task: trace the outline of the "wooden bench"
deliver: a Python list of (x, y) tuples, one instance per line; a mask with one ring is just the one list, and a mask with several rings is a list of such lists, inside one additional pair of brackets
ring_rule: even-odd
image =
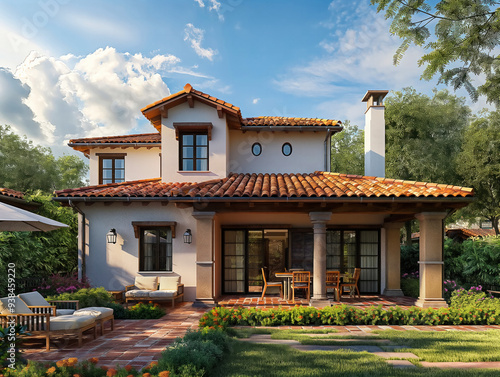
[[(125, 294), (126, 306), (128, 307), (129, 302), (147, 302), (151, 301), (156, 302), (171, 302), (171, 306), (174, 307), (176, 299), (181, 299), (183, 302), (184, 292), (184, 284), (180, 284), (180, 276), (162, 276), (153, 280), (148, 277), (149, 282), (145, 285), (146, 280), (142, 277), (136, 277), (134, 285), (125, 286)], [(154, 287), (157, 289), (152, 289)]]

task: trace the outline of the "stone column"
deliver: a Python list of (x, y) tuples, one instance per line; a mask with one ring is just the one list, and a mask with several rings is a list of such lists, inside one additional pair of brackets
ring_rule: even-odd
[(196, 300), (195, 304), (200, 305), (215, 305), (214, 294), (214, 238), (213, 219), (216, 213), (214, 212), (193, 212), (192, 216), (196, 219), (196, 230), (193, 234), (193, 238), (196, 248)]
[(401, 247), (400, 244), (400, 230), (403, 225), (402, 223), (384, 223), (385, 235), (385, 248), (386, 246), (385, 255), (385, 265), (386, 287), (383, 294), (389, 296), (403, 296), (403, 293), (401, 289), (400, 282), (401, 275), (400, 270)]
[(318, 302), (327, 299), (326, 294), (326, 288), (325, 284), (326, 278), (326, 223), (330, 220), (332, 213), (330, 212), (310, 212), (309, 214), (311, 222), (313, 223), (314, 237), (313, 266), (313, 288), (312, 301)]
[(447, 213), (437, 212), (424, 212), (416, 215), (416, 217), (419, 221), (420, 225), (420, 245), (419, 258), (420, 294), (415, 306), (424, 307), (448, 307), (442, 296), (443, 278), (443, 258), (442, 251), (444, 235), (442, 221)]

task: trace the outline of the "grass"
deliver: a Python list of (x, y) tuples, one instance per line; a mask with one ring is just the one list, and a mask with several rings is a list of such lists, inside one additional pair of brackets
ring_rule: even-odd
[(232, 349), (232, 354), (218, 365), (211, 375), (219, 377), (248, 377), (252, 376), (281, 377), (319, 377), (334, 376), (357, 377), (389, 377), (393, 376), (412, 377), (418, 376), (455, 377), (468, 377), (472, 376), (483, 377), (498, 377), (498, 370), (445, 370), (422, 368), (404, 370), (395, 369), (380, 358), (365, 352), (340, 351), (322, 352), (318, 351), (308, 352), (299, 351), (284, 345), (260, 344), (246, 343), (235, 340)]
[[(254, 376), (286, 377), (303, 376), (368, 376), (372, 377), (385, 376), (436, 376), (440, 377), (485, 376), (499, 376), (499, 370), (444, 370), (419, 367), (412, 369), (395, 369), (377, 356), (364, 352), (355, 352), (347, 350), (302, 352), (284, 345), (246, 343), (235, 340), (232, 355), (221, 363), (214, 372), (214, 376), (222, 377), (229, 376), (239, 377)], [(284, 330), (261, 328), (242, 328), (230, 330), (236, 337), (247, 338), (253, 334), (270, 334), (273, 339), (285, 339), (296, 340), (307, 345), (351, 345), (372, 344), (373, 339), (388, 339), (391, 345), (409, 346), (408, 348), (390, 351), (395, 352), (412, 352), (421, 359), (417, 361), (409, 360), (418, 366), (420, 361), (439, 362), (447, 362), (500, 361), (500, 330), (492, 330), (481, 332), (461, 332), (457, 331), (435, 332), (384, 330), (374, 331), (379, 336), (344, 336), (332, 335), (332, 330)], [(353, 339), (353, 342), (335, 342), (335, 339)], [(383, 350), (389, 344), (379, 344)], [(313, 337), (308, 334), (320, 334)]]

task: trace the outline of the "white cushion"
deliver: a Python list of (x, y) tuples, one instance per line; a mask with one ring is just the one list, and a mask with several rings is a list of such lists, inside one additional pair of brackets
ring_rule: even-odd
[(112, 308), (100, 307), (87, 307), (74, 311), (73, 315), (77, 316), (86, 315), (90, 315), (97, 319), (102, 319), (111, 315), (113, 315), (113, 310)]
[(152, 277), (148, 276), (136, 276), (134, 286), (140, 290), (157, 290), (158, 277), (154, 276)]
[(28, 307), (23, 300), (16, 296), (12, 297), (8, 297), (0, 298), (0, 314), (34, 314)]
[(56, 309), (56, 316), (71, 315), (75, 312), (75, 309)]
[(163, 276), (159, 278), (159, 290), (177, 290), (177, 287), (180, 282), (180, 276)]
[(39, 292), (35, 291), (32, 292), (19, 294), (19, 297), (29, 306), (51, 306), (51, 304), (45, 300), (45, 299)]
[(50, 317), (50, 330), (72, 330), (79, 329), (83, 327), (91, 324), (95, 322), (94, 316), (86, 316), (62, 315), (64, 316)]
[(125, 294), (126, 297), (131, 298), (145, 298), (149, 297), (150, 290), (130, 290), (132, 291), (127, 291)]
[(177, 290), (159, 290), (151, 292), (150, 291), (149, 297), (152, 298), (169, 298), (173, 297), (177, 294)]

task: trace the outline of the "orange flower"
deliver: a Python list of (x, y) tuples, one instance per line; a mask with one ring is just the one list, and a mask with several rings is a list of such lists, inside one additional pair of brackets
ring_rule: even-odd
[(134, 377), (134, 376), (130, 374), (125, 377)]
[(116, 370), (112, 368), (111, 368), (107, 371), (106, 376), (108, 377), (112, 377), (116, 375), (117, 374), (117, 370)]
[(128, 372), (134, 368), (130, 365), (126, 365), (124, 369)]
[(64, 367), (68, 365), (67, 362), (67, 361), (65, 358), (64, 360), (60, 360), (56, 362), (56, 366), (59, 367)]
[(94, 357), (92, 358), (91, 359), (90, 357), (89, 362), (93, 364), (97, 364), (99, 360), (98, 358)]
[(145, 373), (141, 376), (144, 377), (151, 377), (151, 374), (149, 373)]
[(73, 365), (77, 364), (78, 360), (78, 358), (69, 358), (68, 361), (68, 366), (75, 366)]
[(109, 370), (108, 369), (108, 367), (106, 366), (101, 366), (101, 369), (105, 371)]
[(159, 377), (169, 377), (170, 373), (169, 371), (163, 371), (159, 373)]
[(152, 361), (149, 365), (150, 369), (151, 368), (154, 366), (158, 365), (158, 361)]
[(74, 374), (73, 377), (83, 377), (79, 374)]
[(46, 373), (50, 375), (51, 374), (53, 374), (56, 370), (56, 368), (54, 367), (52, 367), (48, 369)]

